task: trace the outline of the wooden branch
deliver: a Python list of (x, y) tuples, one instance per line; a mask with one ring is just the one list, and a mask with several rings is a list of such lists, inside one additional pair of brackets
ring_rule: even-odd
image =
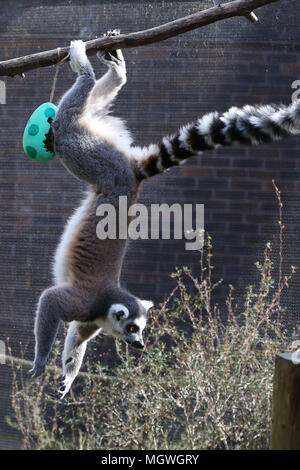
[(247, 19), (252, 23), (254, 23), (258, 21), (258, 17), (255, 15), (253, 11), (245, 15), (246, 19)]
[[(238, 16), (243, 16), (252, 22), (257, 21), (257, 17), (253, 12), (254, 9), (279, 1), (277, 0), (236, 0), (216, 6), (173, 21), (153, 28), (124, 35), (124, 34), (113, 37), (104, 37), (91, 40), (86, 42), (87, 55), (93, 55), (100, 49), (110, 50), (130, 48), (146, 45), (165, 40), (169, 38), (207, 25), (228, 18)], [(24, 76), (24, 72), (38, 68), (54, 65), (67, 58), (70, 47), (59, 47), (55, 49), (21, 57), (0, 62), (0, 76), (12, 76), (19, 75)]]

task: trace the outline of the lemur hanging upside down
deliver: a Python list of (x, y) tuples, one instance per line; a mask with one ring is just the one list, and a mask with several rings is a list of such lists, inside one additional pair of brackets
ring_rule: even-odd
[(61, 320), (70, 323), (63, 352), (63, 385), (60, 391), (62, 398), (68, 392), (81, 366), (88, 341), (102, 330), (125, 341), (136, 348), (143, 348), (143, 332), (152, 302), (139, 299), (120, 286), (120, 273), (126, 245), (126, 239), (99, 239), (96, 234), (96, 226), (99, 220), (96, 215), (96, 208), (103, 203), (112, 204), (118, 212), (119, 196), (127, 196), (129, 205), (135, 203), (142, 181), (181, 163), (187, 158), (222, 145), (231, 145), (236, 142), (252, 145), (269, 142), (300, 133), (300, 101), (287, 106), (246, 106), (241, 109), (233, 107), (223, 114), (212, 112), (198, 119), (196, 123), (183, 126), (175, 136), (164, 137), (160, 145), (155, 144), (142, 148), (133, 146), (131, 134), (121, 119), (109, 115), (110, 104), (126, 81), (126, 69), (121, 50), (110, 52), (100, 51), (98, 57), (107, 65), (109, 70), (103, 77), (96, 81), (93, 69), (87, 57), (83, 41), (72, 41), (70, 51), (70, 66), (78, 75), (76, 82), (60, 101), (57, 114), (51, 125), (51, 136), (46, 143), (53, 150), (70, 173), (89, 184), (86, 197), (69, 221), (56, 251), (54, 267), (54, 286), (42, 292), (38, 305), (35, 326), (36, 343), (34, 365), (31, 371), (32, 376), (38, 376), (43, 372)]

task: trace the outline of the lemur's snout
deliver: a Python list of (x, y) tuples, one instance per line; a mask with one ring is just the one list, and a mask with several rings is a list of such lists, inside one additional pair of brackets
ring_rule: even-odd
[(142, 349), (144, 348), (144, 344), (138, 341), (134, 341), (132, 344), (133, 347), (138, 349)]
[(144, 348), (144, 344), (142, 342), (138, 341), (134, 341), (132, 342), (128, 340), (125, 341), (131, 346), (137, 349), (142, 349)]

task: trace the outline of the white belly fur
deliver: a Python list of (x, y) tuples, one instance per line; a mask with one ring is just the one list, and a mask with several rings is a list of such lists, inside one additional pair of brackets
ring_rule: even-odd
[(55, 285), (59, 285), (65, 283), (69, 281), (69, 274), (67, 270), (66, 263), (67, 258), (68, 254), (68, 248), (72, 245), (72, 241), (78, 230), (80, 228), (81, 222), (85, 217), (90, 206), (91, 202), (95, 196), (95, 192), (89, 191), (84, 199), (80, 205), (69, 219), (66, 226), (56, 250), (54, 257), (53, 269), (53, 273), (54, 281)]

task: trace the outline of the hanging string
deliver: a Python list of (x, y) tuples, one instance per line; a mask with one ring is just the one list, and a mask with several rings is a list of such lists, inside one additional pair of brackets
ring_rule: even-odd
[[(55, 72), (52, 85), (49, 101), (51, 104), (53, 101), (53, 99), (55, 91), (57, 79), (60, 67), (60, 65), (66, 61), (69, 57), (70, 56), (70, 52), (68, 52), (68, 53), (62, 60), (57, 63)], [(58, 57), (60, 53), (60, 47), (57, 48), (58, 52)]]

